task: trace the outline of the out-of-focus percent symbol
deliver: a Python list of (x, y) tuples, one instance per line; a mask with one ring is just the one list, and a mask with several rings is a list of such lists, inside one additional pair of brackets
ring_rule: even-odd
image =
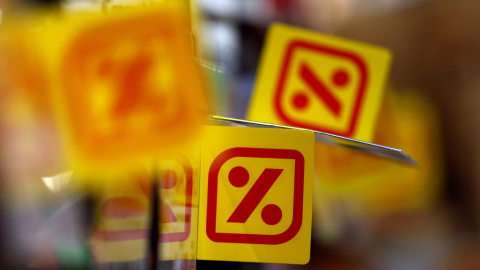
[[(167, 169), (163, 171), (163, 177), (160, 179), (162, 180), (160, 186), (162, 189), (169, 190), (173, 189), (177, 184), (177, 175), (174, 170), (169, 169)], [(160, 208), (161, 206), (161, 223), (168, 223), (177, 222), (177, 220), (174, 213), (172, 209), (165, 201), (166, 200), (161, 199)], [(186, 202), (186, 206), (190, 203)], [(185, 216), (189, 216), (187, 213)], [(185, 193), (188, 194), (188, 191)], [(191, 196), (190, 194), (190, 198), (191, 200)]]
[(281, 24), (273, 24), (270, 28), (263, 51), (254, 91), (248, 114), (249, 119), (258, 121), (283, 124), (321, 131), (367, 141), (371, 140), (380, 104), (383, 96), (384, 84), (389, 67), (391, 56), (387, 50), (377, 47)]
[[(277, 245), (288, 241), (294, 237), (302, 226), (303, 206), (304, 174), (304, 167), (305, 161), (303, 156), (299, 151), (286, 149), (252, 148), (243, 148), (239, 147), (226, 150), (215, 159), (210, 168), (209, 179), (207, 214), (207, 234), (211, 240), (218, 242), (264, 244)], [(246, 223), (256, 208), (257, 208), (284, 170), (280, 168), (265, 168), (257, 179), (250, 179), (249, 171), (244, 166), (237, 166), (230, 169), (227, 179), (223, 179), (219, 176), (221, 169), (226, 162), (235, 158), (248, 158), (255, 162), (258, 158), (267, 159), (292, 160), (294, 163), (293, 168), (292, 178), (287, 180), (293, 188), (293, 200), (291, 203), (293, 211), (290, 225), (284, 230), (276, 234), (264, 234), (251, 232), (247, 233), (241, 233), (221, 232), (217, 231), (218, 189), (219, 182), (226, 181), (236, 188), (242, 188), (246, 186), (249, 181), (254, 181), (254, 183), (226, 221), (228, 223)], [(282, 210), (277, 204), (266, 204), (261, 211), (261, 218), (263, 222), (269, 225), (277, 225), (282, 219)]]
[[(309, 90), (318, 98), (322, 100), (332, 113), (337, 117), (340, 115), (341, 109), (341, 104), (338, 98), (333, 95), (321, 78), (316, 76), (312, 69), (306, 63), (302, 63), (300, 69), (300, 76), (305, 82), (309, 86)], [(349, 75), (344, 69), (337, 70), (332, 76), (331, 80), (336, 87), (337, 85), (337, 89), (341, 89), (348, 84), (349, 80)], [(304, 90), (299, 90), (294, 96), (292, 101), (294, 105), (298, 110), (302, 110), (307, 108), (309, 104), (309, 98), (304, 92)]]
[(198, 133), (207, 110), (201, 79), (193, 60), (188, 28), (182, 11), (167, 6), (153, 11), (133, 12), (129, 15), (117, 14), (100, 19), (95, 23), (90, 22), (74, 28), (73, 33), (64, 44), (64, 50), (59, 58), (57, 102), (62, 109), (60, 113), (66, 132), (73, 160), (82, 169), (100, 169), (105, 172), (105, 165), (121, 169), (125, 166), (119, 166), (138, 158), (147, 158), (173, 149), (184, 144)]
[[(177, 157), (175, 163), (181, 167), (181, 171), (167, 168), (159, 170), (161, 180), (160, 185), (162, 196), (160, 203), (160, 224), (170, 224), (175, 227), (167, 232), (160, 232), (158, 242), (178, 242), (185, 241), (189, 237), (191, 229), (192, 201), (193, 177), (192, 168), (188, 159), (181, 157)], [(147, 215), (145, 201), (148, 201), (150, 194), (150, 185), (151, 177), (147, 170), (143, 169), (132, 178), (133, 184), (140, 188), (141, 194), (135, 197), (115, 197), (105, 200), (102, 207), (102, 212), (103, 218), (128, 223), (119, 219), (144, 217)], [(147, 236), (147, 228), (132, 228), (125, 230), (104, 230), (101, 234), (103, 240), (110, 241), (122, 241), (140, 239), (145, 239)]]
[[(349, 137), (356, 131), (359, 114), (365, 98), (365, 89), (369, 74), (364, 60), (354, 53), (323, 44), (295, 40), (288, 45), (276, 91), (275, 101), (276, 111), (280, 119), (287, 124), (331, 133)], [(293, 108), (289, 108), (288, 104), (284, 103), (284, 99), (287, 99), (291, 97)]]
[(183, 228), (179, 229), (172, 229), (169, 231), (162, 231), (159, 236), (159, 242), (181, 242), (187, 240), (191, 231), (193, 199), (193, 170), (191, 164), (188, 159), (182, 156), (179, 156), (175, 159), (177, 160), (181, 170), (176, 170), (172, 168), (164, 169), (161, 185), (160, 185), (163, 190), (162, 194), (164, 198), (169, 198), (169, 202), (162, 201), (162, 210), (164, 214), (161, 213), (161, 223), (171, 223), (179, 225), (183, 224)]

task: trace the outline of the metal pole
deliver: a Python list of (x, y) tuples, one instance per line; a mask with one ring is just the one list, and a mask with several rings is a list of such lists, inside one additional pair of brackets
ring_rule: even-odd
[(147, 255), (148, 260), (147, 269), (150, 270), (154, 270), (157, 268), (158, 260), (158, 256), (160, 249), (158, 242), (159, 232), (159, 221), (161, 214), (160, 215), (159, 201), (161, 196), (159, 192), (159, 181), (161, 181), (160, 176), (156, 162), (154, 162), (151, 182), (150, 201), (150, 221), (148, 233), (148, 238)]

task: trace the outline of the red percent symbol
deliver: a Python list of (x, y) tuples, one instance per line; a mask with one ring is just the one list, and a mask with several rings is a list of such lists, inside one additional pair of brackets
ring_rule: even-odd
[[(309, 87), (309, 88), (315, 95), (319, 100), (323, 101), (328, 108), (336, 117), (340, 116), (342, 106), (340, 102), (331, 92), (323, 81), (319, 77), (315, 75), (311, 68), (305, 63), (302, 63), (300, 69), (300, 75), (301, 77)], [(334, 84), (339, 90), (346, 86), (349, 81), (349, 76), (347, 72), (341, 69), (335, 72), (331, 78)], [(307, 95), (302, 91), (298, 91), (294, 96), (292, 102), (295, 107), (300, 110), (306, 109), (309, 103), (309, 99)]]
[[(236, 147), (228, 149), (219, 154), (213, 161), (209, 171), (207, 199), (206, 230), (207, 236), (214, 242), (242, 243), (278, 245), (286, 242), (292, 239), (298, 232), (302, 226), (303, 210), (304, 180), (304, 169), (305, 161), (303, 156), (298, 150), (285, 149), (251, 148)], [(294, 160), (294, 173), (293, 179), (289, 179), (293, 184), (293, 204), (292, 222), (286, 230), (278, 234), (272, 235), (249, 233), (250, 234), (240, 233), (218, 232), (217, 229), (218, 183), (228, 179), (219, 179), (219, 173), (221, 168), (227, 161), (235, 157), (258, 158), (263, 158), (284, 160), (285, 159)], [(230, 216), (227, 222), (238, 223), (245, 223), (281, 174), (284, 169), (277, 169), (265, 168), (261, 175), (252, 186), (240, 203)], [(236, 187), (241, 187), (246, 185), (250, 181), (248, 170), (243, 167), (233, 167), (229, 173), (228, 178), (229, 183)], [(282, 218), (282, 211), (277, 205), (269, 204), (262, 209), (262, 219), (266, 224), (273, 225), (277, 224)]]
[[(287, 47), (275, 90), (274, 103), (274, 108), (276, 113), (282, 122), (289, 125), (321, 131), (348, 137), (352, 136), (355, 132), (365, 96), (366, 88), (369, 79), (367, 66), (364, 60), (358, 55), (353, 52), (333, 47), (323, 44), (319, 44), (301, 40), (294, 40)], [(305, 51), (312, 54), (323, 55), (335, 58), (343, 62), (347, 62), (353, 66), (358, 77), (358, 81), (352, 88), (355, 92), (352, 100), (348, 101), (352, 107), (351, 114), (347, 116), (348, 121), (345, 126), (338, 128), (333, 128), (325, 126), (320, 123), (313, 123), (307, 119), (302, 119), (291, 114), (284, 107), (282, 100), (287, 97), (287, 87), (289, 78), (295, 76), (299, 76), (321, 103), (325, 105), (327, 110), (338, 118), (345, 110), (346, 104), (342, 104), (332, 93), (332, 90), (315, 74), (310, 66), (305, 62), (300, 63), (300, 69), (297, 74), (294, 62), (296, 61), (294, 55), (299, 51)], [(330, 80), (337, 90), (342, 89), (353, 82), (349, 73), (342, 69), (338, 69), (331, 75)], [(311, 101), (307, 95), (301, 90), (296, 92), (290, 102), (296, 110), (302, 111), (308, 107)]]
[[(249, 191), (226, 222), (245, 223), (259, 204), (283, 171), (283, 169), (270, 169), (265, 169)], [(269, 204), (262, 211), (262, 220), (269, 225), (274, 225), (281, 221), (282, 215), (282, 211), (277, 205)], [(249, 180), (249, 175), (247, 170), (243, 167), (234, 167), (229, 174), (229, 182), (236, 187), (242, 187), (246, 185)]]

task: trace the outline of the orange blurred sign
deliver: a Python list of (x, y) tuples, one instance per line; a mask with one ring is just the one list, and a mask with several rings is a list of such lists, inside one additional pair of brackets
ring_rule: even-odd
[(61, 25), (46, 30), (40, 38), (50, 71), (62, 125), (67, 138), (68, 151), (78, 170), (103, 169), (107, 166), (123, 164), (136, 158), (149, 157), (181, 145), (197, 133), (206, 112), (204, 94), (201, 79), (193, 60), (190, 32), (183, 11), (173, 6), (160, 5), (160, 7), (149, 11), (134, 11), (101, 17), (65, 20)]

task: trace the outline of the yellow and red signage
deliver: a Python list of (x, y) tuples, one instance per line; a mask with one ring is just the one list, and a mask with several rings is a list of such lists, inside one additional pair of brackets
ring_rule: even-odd
[(198, 259), (236, 261), (304, 264), (309, 261), (310, 251), (312, 198), (314, 133), (307, 131), (234, 127), (208, 127), (207, 132), (207, 141), (203, 144), (201, 163), (198, 240)]
[[(158, 242), (160, 249), (159, 260), (196, 259), (198, 204), (198, 171), (193, 169), (198, 167), (198, 152), (192, 152), (187, 155), (177, 154), (171, 156), (148, 167), (140, 165), (137, 169), (123, 178), (117, 178), (115, 182), (106, 182), (102, 189), (100, 204), (97, 215), (99, 217), (97, 229), (91, 242), (97, 260), (101, 262), (123, 262), (144, 259), (146, 255), (148, 233), (151, 186), (152, 178), (156, 175), (160, 180), (159, 184), (161, 199), (158, 203), (160, 208), (160, 226), (158, 234)], [(150, 167), (155, 168), (155, 172)]]
[[(31, 77), (33, 82), (40, 82), (38, 87), (31, 87), (22, 76), (12, 77), (18, 81), (13, 83), (20, 87), (29, 86), (32, 98), (36, 98), (43, 107), (54, 105), (65, 141), (66, 151), (73, 169), (81, 173), (94, 173), (119, 170), (123, 171), (138, 158), (147, 159), (184, 145), (197, 135), (208, 112), (204, 86), (193, 58), (193, 49), (188, 21), (188, 13), (180, 6), (163, 4), (149, 10), (139, 9), (107, 15), (69, 16), (58, 22), (51, 17), (52, 24), (39, 26), (35, 31), (27, 31), (28, 37), (17, 38), (17, 46), (6, 45), (19, 49), (9, 49), (19, 55), (28, 55), (39, 72), (32, 75), (31, 68), (15, 69), (15, 73)], [(31, 29), (24, 25), (20, 29), (13, 24), (6, 27), (6, 41), (19, 30)], [(52, 93), (53, 103), (48, 95), (33, 96), (35, 88)], [(45, 102), (41, 98), (50, 100)]]
[(376, 119), (383, 95), (383, 89), (390, 65), (391, 55), (386, 49), (343, 39), (281, 24), (273, 24), (270, 28), (264, 49), (247, 118), (251, 120), (289, 125), (321, 131), (366, 141), (371, 141)]
[(322, 239), (336, 240), (341, 237), (342, 226), (348, 226), (344, 216), (338, 214), (338, 208), (334, 205), (341, 201), (345, 212), (350, 214), (349, 218), (354, 218), (360, 216), (364, 219), (372, 218), (376, 223), (384, 217), (389, 217), (401, 214), (417, 213), (430, 210), (438, 201), (444, 175), (442, 168), (443, 154), (440, 145), (438, 118), (434, 109), (423, 96), (416, 92), (403, 89), (402, 91), (388, 91), (380, 115), (373, 142), (403, 149), (419, 163), (418, 167), (391, 161), (370, 154), (324, 144), (317, 144), (315, 148), (315, 169), (316, 175), (314, 187), (314, 220), (318, 222), (314, 229)]

